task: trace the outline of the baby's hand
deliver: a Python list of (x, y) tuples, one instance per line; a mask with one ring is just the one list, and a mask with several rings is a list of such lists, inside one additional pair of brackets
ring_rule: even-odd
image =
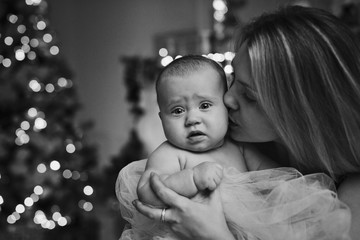
[(207, 189), (211, 190), (211, 191), (215, 190), (220, 183), (223, 177), (223, 168), (220, 164), (212, 162), (203, 162), (193, 168), (193, 176), (194, 182), (198, 190), (201, 191)]

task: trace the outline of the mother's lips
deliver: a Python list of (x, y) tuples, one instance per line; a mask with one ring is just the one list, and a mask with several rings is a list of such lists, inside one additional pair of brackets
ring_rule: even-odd
[(235, 123), (237, 122), (233, 120), (230, 115), (229, 116), (228, 120), (229, 124), (234, 125), (239, 125)]
[(235, 127), (239, 125), (236, 123), (230, 119), (229, 118), (228, 125), (231, 127)]

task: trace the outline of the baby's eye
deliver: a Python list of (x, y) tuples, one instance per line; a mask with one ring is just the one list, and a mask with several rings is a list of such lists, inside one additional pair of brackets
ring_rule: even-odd
[(210, 103), (206, 102), (204, 104), (203, 102), (200, 106), (200, 109), (207, 109), (211, 107), (212, 105)]
[(179, 107), (174, 109), (170, 112), (174, 115), (179, 115), (183, 113), (184, 111), (184, 109)]

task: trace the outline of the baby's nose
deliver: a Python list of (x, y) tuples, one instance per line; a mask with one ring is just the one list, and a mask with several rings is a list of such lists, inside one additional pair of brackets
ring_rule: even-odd
[(199, 115), (199, 114), (194, 111), (189, 111), (187, 114), (185, 125), (187, 126), (191, 126), (199, 124), (201, 121)]

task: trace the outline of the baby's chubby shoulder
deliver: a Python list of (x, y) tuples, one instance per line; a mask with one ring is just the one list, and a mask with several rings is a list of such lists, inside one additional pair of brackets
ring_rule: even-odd
[(181, 153), (181, 149), (178, 148), (173, 145), (167, 141), (165, 141), (159, 145), (150, 155), (149, 158), (154, 157), (152, 156), (156, 156), (158, 157), (160, 155), (170, 156), (179, 154), (180, 151)]
[(221, 150), (226, 152), (231, 153), (238, 155), (238, 154), (242, 155), (243, 153), (243, 147), (241, 143), (236, 142), (233, 140), (229, 138), (225, 138), (224, 141), (224, 143), (221, 149)]
[(149, 156), (147, 165), (154, 165), (154, 164), (158, 166), (162, 164), (167, 164), (165, 165), (174, 164), (179, 164), (180, 159), (181, 159), (184, 154), (184, 150), (178, 148), (167, 141), (165, 141), (157, 147)]

